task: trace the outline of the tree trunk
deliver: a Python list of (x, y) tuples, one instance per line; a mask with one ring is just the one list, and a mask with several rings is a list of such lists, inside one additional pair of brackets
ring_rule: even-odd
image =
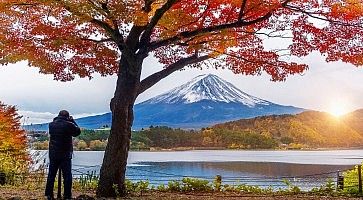
[(112, 122), (111, 131), (103, 160), (103, 163), (100, 172), (100, 178), (97, 190), (97, 197), (114, 197), (118, 195), (123, 196), (125, 195), (125, 174), (129, 148), (131, 135), (131, 128), (133, 121), (133, 108), (135, 100), (138, 94), (138, 90), (140, 83), (141, 66), (130, 66), (129, 60), (122, 56), (121, 59), (116, 88), (114, 96), (110, 104), (112, 115)]

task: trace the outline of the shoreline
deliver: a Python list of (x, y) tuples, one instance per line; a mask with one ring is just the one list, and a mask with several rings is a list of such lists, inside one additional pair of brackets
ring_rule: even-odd
[[(138, 150), (136, 149), (130, 149), (129, 152), (170, 152), (191, 151), (247, 151), (245, 152), (252, 151), (302, 151), (340, 151), (359, 150), (363, 150), (363, 147), (345, 148), (343, 147), (339, 148), (333, 147), (335, 148), (312, 148), (292, 149), (238, 149), (218, 148), (209, 148), (189, 147), (181, 147), (179, 148), (163, 149), (159, 148), (149, 149), (151, 150), (143, 149)], [(76, 150), (74, 151), (83, 152), (101, 152), (106, 150)], [(28, 149), (31, 151), (48, 151), (48, 149)]]

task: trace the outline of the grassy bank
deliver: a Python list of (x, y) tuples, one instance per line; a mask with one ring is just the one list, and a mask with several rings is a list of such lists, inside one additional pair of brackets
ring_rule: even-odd
[[(174, 180), (170, 181), (166, 184), (156, 185), (151, 184), (147, 181), (139, 181), (135, 182), (128, 180), (125, 181), (126, 191), (128, 195), (126, 199), (163, 199), (196, 199), (200, 200), (209, 199), (298, 199), (344, 199), (353, 198), (359, 199), (363, 195), (358, 192), (357, 178), (358, 170), (358, 165), (354, 169), (344, 173), (344, 188), (337, 187), (333, 180), (328, 179), (326, 183), (318, 187), (312, 188), (308, 191), (302, 189), (285, 179), (281, 180), (285, 185), (278, 188), (257, 186), (241, 183), (227, 184), (223, 183), (221, 177), (217, 176), (212, 180), (185, 177), (180, 180)], [(8, 176), (6, 185), (0, 186), (0, 200), (5, 199), (44, 199), (43, 195), (44, 193), (46, 173), (27, 173)], [(95, 193), (98, 183), (98, 176), (94, 174), (90, 174), (84, 176), (78, 177), (73, 180), (73, 196), (78, 197), (81, 195), (88, 195), (90, 200), (95, 199)], [(54, 187), (57, 188), (57, 180)], [(119, 194), (119, 191), (115, 190), (116, 194)]]
[[(126, 181), (127, 197), (117, 198), (118, 199), (144, 200), (148, 199), (153, 200), (165, 199), (176, 200), (182, 199), (201, 200), (228, 199), (226, 200), (243, 199), (284, 199), (288, 200), (299, 199), (338, 199), (361, 199), (359, 194), (355, 191), (351, 190), (336, 190), (335, 184), (328, 181), (326, 184), (308, 191), (303, 191), (285, 180), (287, 187), (275, 190), (271, 187), (261, 187), (242, 184), (232, 185), (222, 184), (217, 176), (213, 182), (202, 179), (184, 178), (180, 181), (171, 181), (166, 185), (161, 185), (155, 186), (151, 185), (146, 181), (140, 181), (136, 182)], [(5, 199), (19, 200), (22, 199), (44, 199), (44, 195), (45, 182), (41, 180), (38, 182), (32, 179), (29, 179), (21, 184), (16, 184), (0, 186), (0, 200)], [(73, 189), (73, 196), (77, 199), (85, 199), (89, 200), (96, 199), (95, 192), (97, 185), (97, 178), (87, 178), (74, 180)], [(89, 198), (80, 198), (85, 195)], [(55, 187), (57, 189), (57, 181)]]
[[(359, 197), (353, 197), (331, 196), (321, 196), (309, 194), (300, 194), (290, 195), (286, 194), (282, 195), (273, 194), (267, 195), (245, 194), (244, 193), (222, 192), (191, 192), (187, 193), (175, 192), (166, 192), (151, 191), (141, 194), (131, 194), (126, 197), (116, 199), (141, 200), (225, 200), (241, 200), (248, 199), (255, 200), (259, 199), (268, 200), (299, 200), (303, 199), (310, 200), (328, 200), (326, 199), (339, 200), (348, 199), (355, 200), (362, 199)], [(6, 200), (10, 199), (35, 200), (44, 199), (43, 193), (45, 192), (41, 189), (33, 190), (28, 190), (24, 188), (0, 187), (0, 200)], [(81, 197), (85, 195), (80, 191), (73, 191), (73, 197), (77, 199), (86, 199)], [(91, 199), (97, 199), (92, 191), (85, 194)]]

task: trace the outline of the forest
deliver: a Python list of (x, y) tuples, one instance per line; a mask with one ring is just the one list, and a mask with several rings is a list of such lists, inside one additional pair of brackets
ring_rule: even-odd
[[(338, 118), (326, 113), (313, 111), (308, 111), (295, 115), (275, 115), (258, 117), (249, 119), (245, 119), (219, 124), (199, 130), (187, 130), (162, 126), (151, 126), (151, 127), (132, 132), (130, 150), (158, 150), (169, 149), (178, 150), (201, 149), (300, 149), (323, 148), (351, 148), (363, 146), (363, 110), (359, 110)], [(104, 150), (106, 146), (108, 137), (110, 133), (109, 130), (82, 130), (81, 135), (75, 139), (74, 145), (76, 150)], [(38, 141), (32, 144), (34, 149), (47, 149), (48, 145), (47, 141), (43, 137)]]

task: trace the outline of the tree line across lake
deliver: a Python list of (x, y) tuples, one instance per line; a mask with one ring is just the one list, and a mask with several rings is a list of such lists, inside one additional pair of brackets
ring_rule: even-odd
[[(139, 131), (135, 131), (132, 133), (131, 144), (130, 148), (133, 150), (149, 150), (172, 149), (195, 148), (218, 148), (223, 149), (223, 148), (246, 149), (269, 149), (278, 147), (279, 142), (273, 139), (260, 134), (249, 132), (232, 131), (220, 129), (204, 128), (201, 130), (189, 130), (175, 129), (163, 126), (150, 127)], [(82, 130), (81, 135), (75, 139), (74, 146), (76, 150), (104, 150), (106, 146), (108, 137), (110, 132), (109, 130)], [(33, 143), (33, 149), (48, 149), (48, 139), (44, 137), (40, 140)]]
[[(344, 117), (337, 118), (325, 113), (308, 111), (297, 115), (278, 115), (266, 116), (249, 119), (243, 119), (216, 125), (209, 128), (204, 128), (200, 130), (192, 130), (174, 129), (169, 127), (159, 126), (152, 126), (146, 129), (132, 132), (131, 145), (131, 150), (151, 150), (174, 149), (178, 150), (189, 149), (285, 149), (317, 148), (330, 147), (359, 147), (363, 145), (363, 128), (361, 125), (363, 122), (363, 111), (357, 111)], [(109, 134), (109, 130), (82, 130), (81, 134), (75, 141), (75, 149), (80, 150), (104, 150), (106, 146)], [(47, 137), (42, 137), (32, 144), (35, 149), (46, 149), (48, 146)]]

